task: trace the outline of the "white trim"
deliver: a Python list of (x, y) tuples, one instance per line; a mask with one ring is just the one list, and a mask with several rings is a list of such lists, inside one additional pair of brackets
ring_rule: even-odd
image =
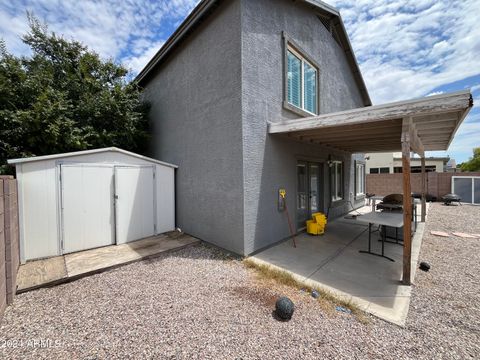
[(57, 233), (57, 255), (63, 255), (63, 239), (64, 241), (63, 232), (63, 193), (62, 184), (63, 186), (62, 179), (62, 167), (61, 169), (62, 164), (56, 162), (55, 167), (55, 177), (56, 181), (55, 186), (56, 205)]
[(107, 147), (109, 148), (104, 148), (88, 150), (66, 153), (56, 154), (41, 156), (37, 156), (25, 158), (9, 159), (7, 164), (16, 164), (37, 161), (57, 159), (60, 158), (78, 156), (92, 154), (106, 152), (115, 152), (138, 158), (147, 161), (166, 166), (174, 168), (178, 168), (178, 166), (170, 163), (164, 162), (151, 158), (138, 154), (115, 147)]
[(25, 227), (24, 222), (24, 198), (23, 177), (23, 173), (22, 164), (18, 164), (16, 167), (17, 191), (17, 195), (19, 224), (19, 243), (20, 263), (25, 265), (26, 261), (26, 246), (24, 230)]

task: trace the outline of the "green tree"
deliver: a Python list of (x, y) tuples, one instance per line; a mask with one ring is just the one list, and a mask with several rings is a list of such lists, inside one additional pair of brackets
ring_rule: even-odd
[(13, 171), (5, 165), (7, 159), (37, 155), (42, 155), (111, 146), (116, 146), (140, 153), (144, 152), (148, 137), (148, 104), (141, 101), (139, 86), (127, 80), (128, 70), (112, 60), (102, 60), (99, 56), (77, 41), (65, 39), (48, 30), (47, 26), (28, 13), (30, 30), (21, 40), (31, 48), (32, 56), (16, 57), (8, 52), (4, 42), (0, 41), (0, 173)]
[(467, 161), (461, 164), (460, 165), (461, 170), (471, 172), (476, 171), (480, 171), (480, 147), (478, 147), (473, 149), (473, 156)]

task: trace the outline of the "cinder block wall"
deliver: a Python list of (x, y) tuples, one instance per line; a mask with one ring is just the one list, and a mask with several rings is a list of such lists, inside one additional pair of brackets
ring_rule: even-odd
[(0, 176), (0, 318), (5, 310), (6, 306), (12, 303), (16, 290), (16, 278), (19, 265), (19, 239), (18, 216), (18, 206), (17, 183), (13, 176)]
[[(394, 193), (403, 193), (403, 174), (399, 173), (393, 174), (367, 174), (366, 179), (366, 188), (368, 193), (372, 193), (378, 195), (386, 195)], [(460, 173), (445, 173), (429, 172), (427, 175), (427, 194), (433, 195), (439, 199), (443, 196), (451, 192), (451, 182), (452, 176), (480, 176), (480, 172)], [(411, 184), (412, 192), (417, 193), (421, 193), (421, 174), (415, 173), (411, 175)]]

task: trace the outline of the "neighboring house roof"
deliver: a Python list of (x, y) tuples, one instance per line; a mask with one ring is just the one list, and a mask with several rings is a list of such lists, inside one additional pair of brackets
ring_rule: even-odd
[[(141, 86), (148, 82), (148, 78), (152, 71), (159, 66), (162, 62), (173, 50), (186, 37), (209, 15), (214, 11), (223, 0), (202, 0), (187, 17), (160, 49), (140, 72), (135, 79)], [(357, 61), (355, 56), (340, 13), (337, 9), (319, 0), (301, 0), (301, 2), (308, 4), (320, 15), (328, 20), (331, 24), (332, 28), (332, 32), (343, 49), (360, 91), (365, 106), (370, 106), (372, 103), (370, 98)]]
[(115, 147), (108, 147), (106, 148), (95, 149), (89, 150), (81, 151), (65, 153), (48, 155), (42, 156), (36, 156), (25, 158), (9, 159), (7, 164), (16, 164), (32, 162), (36, 161), (49, 160), (61, 158), (71, 157), (85, 155), (107, 152), (115, 152), (134, 157), (147, 161), (170, 167), (175, 168), (179, 167), (176, 165), (164, 162), (151, 158), (138, 154)]
[(456, 160), (452, 158), (450, 158), (447, 164), (447, 167), (452, 168), (456, 168)]

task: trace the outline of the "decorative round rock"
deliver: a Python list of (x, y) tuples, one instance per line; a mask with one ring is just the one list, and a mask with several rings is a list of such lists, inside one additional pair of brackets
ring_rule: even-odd
[(280, 297), (277, 301), (275, 307), (275, 312), (278, 317), (283, 320), (290, 320), (293, 314), (294, 310), (294, 304), (289, 298), (285, 297)]
[(426, 272), (430, 270), (430, 265), (426, 262), (421, 262), (419, 267), (420, 267), (421, 270), (426, 271)]

